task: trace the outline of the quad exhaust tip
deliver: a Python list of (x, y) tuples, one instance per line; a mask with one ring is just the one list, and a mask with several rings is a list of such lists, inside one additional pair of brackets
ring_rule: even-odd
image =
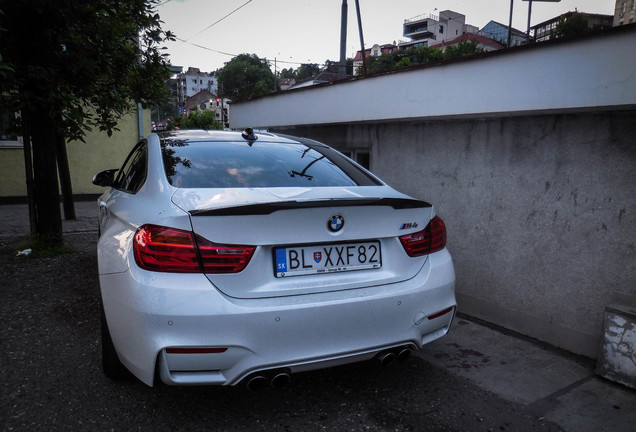
[(411, 354), (411, 350), (407, 348), (404, 348), (397, 353), (397, 359), (400, 363), (404, 362), (409, 358)]
[(388, 352), (384, 352), (380, 353), (377, 357), (377, 361), (382, 368), (387, 367), (395, 361), (396, 357), (396, 356), (393, 352), (389, 351)]
[(392, 350), (388, 350), (380, 352), (375, 358), (376, 362), (383, 368), (388, 366), (396, 360), (401, 363), (405, 361), (410, 357), (411, 353), (411, 349), (404, 347), (399, 347)]
[(284, 372), (279, 373), (275, 374), (271, 380), (271, 386), (274, 388), (278, 389), (286, 386), (291, 381), (291, 377), (288, 373)]
[[(257, 373), (247, 379), (247, 388), (252, 391), (262, 390), (269, 385), (273, 388), (278, 389), (282, 388), (289, 384), (291, 380), (291, 376), (288, 370), (282, 369), (267, 372)], [(395, 349), (380, 352), (375, 358), (377, 364), (383, 368), (387, 367), (396, 361), (401, 363), (407, 360), (411, 355), (411, 349), (403, 346)]]
[(261, 375), (257, 375), (252, 377), (248, 380), (247, 385), (248, 389), (252, 391), (257, 391), (262, 389), (266, 387), (267, 383), (267, 380), (265, 376)]
[(277, 370), (266, 373), (258, 373), (250, 377), (247, 381), (247, 388), (252, 391), (256, 391), (261, 390), (268, 386), (268, 384), (273, 388), (278, 389), (282, 388), (289, 384), (291, 380), (291, 374), (284, 370)]

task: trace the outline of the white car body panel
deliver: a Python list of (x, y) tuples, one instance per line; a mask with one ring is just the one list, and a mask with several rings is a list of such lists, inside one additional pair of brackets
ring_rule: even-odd
[[(227, 297), (214, 288), (199, 274), (182, 275), (172, 274), (162, 275), (137, 269), (121, 274), (100, 275), (101, 285), (111, 287), (112, 291), (104, 295), (104, 308), (110, 312), (108, 322), (112, 337), (117, 343), (121, 361), (143, 382), (152, 386), (157, 357), (163, 380), (170, 384), (211, 384), (234, 385), (251, 373), (260, 370), (287, 367), (293, 372), (313, 369), (337, 358), (337, 365), (372, 357), (382, 350), (398, 346), (411, 345), (417, 348), (445, 334), (450, 326), (453, 316), (452, 312), (430, 321), (424, 317), (455, 304), (453, 288), (455, 279), (450, 254), (445, 250), (431, 255), (423, 269), (412, 280), (392, 285), (389, 291), (385, 286), (309, 295), (246, 300)], [(231, 348), (223, 354), (196, 354), (184, 362), (182, 353), (171, 360), (162, 349), (173, 346), (202, 346)], [(356, 355), (347, 361), (349, 354)]]

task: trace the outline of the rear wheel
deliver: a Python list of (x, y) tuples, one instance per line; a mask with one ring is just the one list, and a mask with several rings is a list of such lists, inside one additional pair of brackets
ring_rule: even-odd
[(102, 305), (101, 314), (101, 335), (102, 357), (102, 365), (104, 374), (111, 379), (120, 379), (129, 377), (131, 375), (120, 360), (113, 344), (108, 327), (103, 307)]

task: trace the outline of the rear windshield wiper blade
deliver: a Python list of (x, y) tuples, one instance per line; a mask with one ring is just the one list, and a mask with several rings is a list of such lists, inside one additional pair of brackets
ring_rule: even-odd
[(431, 207), (431, 204), (420, 200), (404, 198), (361, 198), (353, 199), (348, 198), (344, 199), (333, 199), (302, 201), (287, 201), (242, 205), (210, 209), (197, 209), (188, 211), (193, 216), (229, 216), (252, 215), (266, 215), (282, 210), (312, 208), (337, 207), (372, 206), (389, 206), (395, 209), (401, 209), (424, 208)]

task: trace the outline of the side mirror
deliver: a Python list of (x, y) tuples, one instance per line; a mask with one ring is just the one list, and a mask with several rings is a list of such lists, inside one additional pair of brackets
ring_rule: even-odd
[(93, 177), (92, 184), (103, 187), (110, 187), (114, 185), (115, 174), (119, 169), (108, 169), (110, 170), (105, 170), (98, 173)]

